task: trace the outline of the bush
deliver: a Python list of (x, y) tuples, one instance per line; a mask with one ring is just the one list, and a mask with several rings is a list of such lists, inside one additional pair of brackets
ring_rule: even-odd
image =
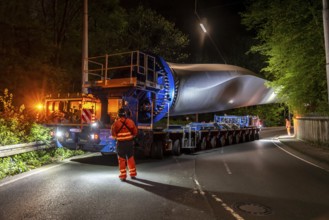
[(52, 130), (36, 123), (32, 123), (32, 125), (30, 129), (29, 134), (27, 137), (27, 139), (29, 142), (40, 141), (44, 141), (45, 143), (49, 143), (51, 139), (50, 132)]
[(10, 157), (0, 158), (0, 179), (5, 178), (3, 177), (14, 175), (20, 173), (22, 173), (41, 166), (47, 164), (49, 164), (55, 161), (59, 161), (77, 155), (81, 155), (85, 153), (80, 150), (71, 150), (64, 148), (54, 148), (52, 149), (42, 150), (38, 151), (34, 151), (16, 155)]
[(16, 134), (7, 127), (6, 122), (4, 119), (0, 118), (0, 146), (2, 145), (6, 145), (15, 144), (19, 143), (20, 139)]
[(38, 141), (43, 141), (48, 143), (51, 138), (50, 135), (50, 130), (34, 122), (36, 119), (30, 114), (28, 114), (25, 110), (24, 104), (17, 109), (12, 103), (13, 99), (13, 94), (9, 93), (8, 89), (4, 89), (3, 95), (0, 95), (0, 145), (7, 145)]
[[(26, 113), (24, 105), (20, 106), (19, 108), (15, 108), (12, 103), (13, 95), (6, 88), (1, 96), (0, 94), (0, 145), (7, 145), (38, 141), (42, 141), (49, 144), (51, 139), (50, 133), (50, 129), (36, 123), (34, 117), (30, 114)], [(82, 150), (73, 151), (63, 148), (57, 148), (55, 149), (51, 149), (29, 152), (5, 158), (0, 158), (0, 179), (1, 179), (9, 175), (13, 175), (28, 171), (31, 169), (60, 160), (76, 155), (80, 155), (84, 153)]]

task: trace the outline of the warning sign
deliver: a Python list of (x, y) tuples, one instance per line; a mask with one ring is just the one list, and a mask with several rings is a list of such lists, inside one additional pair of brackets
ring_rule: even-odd
[(81, 117), (82, 123), (90, 123), (94, 122), (95, 118), (94, 112), (93, 109), (82, 109)]

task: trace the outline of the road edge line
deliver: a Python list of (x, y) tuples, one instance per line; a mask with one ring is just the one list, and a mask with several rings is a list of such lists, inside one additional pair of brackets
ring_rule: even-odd
[[(313, 166), (321, 169), (329, 173), (329, 170), (316, 164), (311, 162), (296, 155), (286, 150), (280, 146), (276, 143), (275, 144), (275, 140), (272, 139), (272, 143), (278, 147), (280, 149), (286, 153), (306, 163)], [(280, 143), (282, 144), (281, 141)], [(277, 141), (279, 141), (278, 139)]]

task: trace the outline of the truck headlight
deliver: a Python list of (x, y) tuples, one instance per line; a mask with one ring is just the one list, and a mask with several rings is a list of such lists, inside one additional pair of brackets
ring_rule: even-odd
[(63, 137), (63, 132), (61, 131), (57, 131), (56, 133), (56, 137)]
[(98, 134), (91, 134), (90, 136), (92, 140), (98, 140), (99, 138)]

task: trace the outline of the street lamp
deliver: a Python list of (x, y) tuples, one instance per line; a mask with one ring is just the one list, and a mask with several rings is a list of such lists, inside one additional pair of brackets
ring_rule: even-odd
[(195, 0), (195, 10), (194, 12), (197, 18), (200, 23), (200, 26), (202, 30), (209, 38), (211, 42), (215, 48), (217, 52), (221, 58), (224, 62), (226, 65), (226, 61), (220, 51), (215, 43), (212, 38), (209, 32), (207, 32), (207, 30), (203, 23), (202, 24), (201, 19), (197, 12), (197, 0)]
[(204, 33), (207, 33), (207, 31), (203, 24), (201, 23), (200, 22), (200, 26)]

